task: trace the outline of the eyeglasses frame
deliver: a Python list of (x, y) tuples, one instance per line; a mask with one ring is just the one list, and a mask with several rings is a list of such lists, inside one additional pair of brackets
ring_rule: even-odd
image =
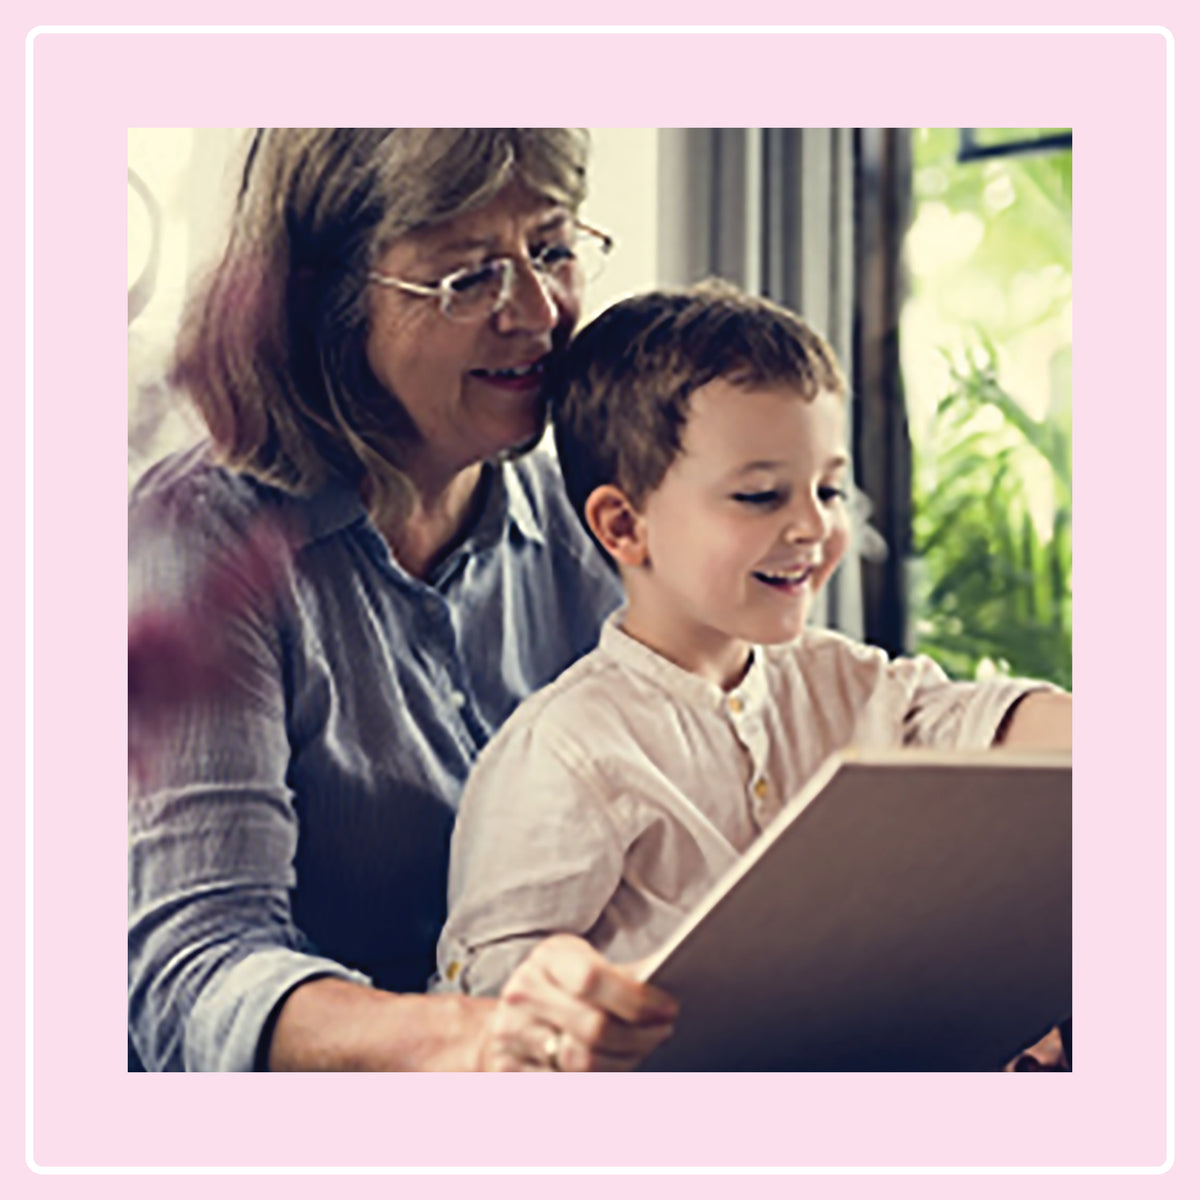
[[(372, 271), (368, 272), (368, 281), (411, 295), (438, 299), (440, 313), (451, 321), (463, 322), (464, 318), (451, 316), (449, 308), (455, 298), (451, 288), (455, 280), (479, 268), (464, 267), (452, 272), (442, 278), (434, 285), (421, 284)], [(509, 254), (486, 260), (493, 264), (503, 264), (503, 278), (500, 292), (492, 309), (486, 314), (465, 320), (486, 319), (502, 309), (511, 299), (513, 281), (516, 268), (516, 259)], [(574, 221), (575, 228), (597, 239), (603, 256), (607, 257), (615, 246), (615, 239), (610, 235), (582, 222)], [(542, 276), (548, 276), (548, 269), (541, 265), (538, 258), (533, 258), (530, 265)]]

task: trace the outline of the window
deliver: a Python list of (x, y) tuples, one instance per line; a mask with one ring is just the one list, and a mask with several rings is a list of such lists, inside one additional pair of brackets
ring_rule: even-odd
[(1071, 161), (1068, 136), (1061, 131), (921, 129), (912, 134), (912, 218), (903, 247), (909, 290), (901, 314), (901, 360), (913, 457), (912, 567), (908, 582), (911, 648), (929, 653), (958, 678), (1000, 672), (1045, 677), (1071, 686)]

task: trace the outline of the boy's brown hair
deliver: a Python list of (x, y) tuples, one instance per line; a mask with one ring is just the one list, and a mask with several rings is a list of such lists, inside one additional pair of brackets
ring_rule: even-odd
[(585, 526), (584, 505), (596, 487), (615, 483), (637, 507), (660, 483), (680, 450), (692, 392), (719, 378), (749, 388), (788, 385), (809, 401), (823, 391), (846, 397), (846, 382), (829, 344), (797, 315), (766, 299), (748, 295), (724, 281), (709, 280), (686, 289), (653, 291), (618, 302), (597, 317), (575, 338), (550, 386), (551, 415), (560, 464), (570, 500)]

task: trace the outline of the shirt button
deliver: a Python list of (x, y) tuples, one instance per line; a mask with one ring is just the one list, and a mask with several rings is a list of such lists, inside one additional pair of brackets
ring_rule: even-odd
[(769, 786), (766, 779), (761, 777), (753, 783), (753, 791), (755, 796), (761, 800), (766, 798), (769, 790)]
[(448, 696), (449, 702), (456, 708), (462, 709), (466, 702), (466, 696), (461, 692), (453, 689)]
[(730, 711), (735, 714), (739, 714), (743, 711), (744, 705), (741, 699), (736, 696), (731, 696), (728, 701), (728, 706)]

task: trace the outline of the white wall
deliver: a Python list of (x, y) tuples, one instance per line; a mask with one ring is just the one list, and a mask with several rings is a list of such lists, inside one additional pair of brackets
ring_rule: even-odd
[(657, 220), (659, 193), (658, 170), (658, 131), (654, 129), (596, 129), (591, 130), (592, 154), (589, 175), (589, 197), (583, 209), (583, 218), (616, 238), (615, 248), (605, 272), (590, 288), (584, 311), (585, 320), (620, 298), (651, 287), (658, 282), (659, 243)]

